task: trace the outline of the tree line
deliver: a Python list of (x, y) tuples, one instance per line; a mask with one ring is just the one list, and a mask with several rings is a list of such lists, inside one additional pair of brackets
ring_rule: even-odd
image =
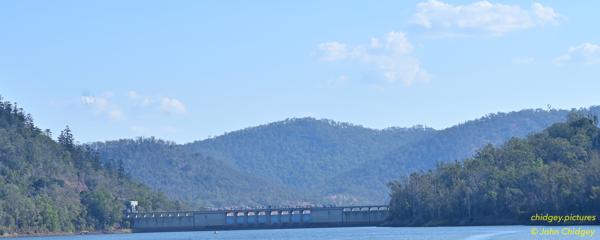
[(390, 222), (395, 225), (411, 226), (436, 225), (524, 224), (535, 224), (530, 221), (530, 217), (535, 214), (547, 214), (558, 215), (581, 214), (594, 215), (600, 212), (600, 131), (597, 118), (593, 116), (583, 116), (574, 112), (568, 118), (567, 122), (554, 124), (540, 133), (531, 135), (524, 139), (513, 138), (500, 147), (489, 145), (479, 150), (475, 156), (460, 162), (439, 164), (434, 170), (417, 172), (389, 184), (391, 191), (391, 213)]
[(15, 103), (4, 101), (0, 96), (0, 234), (90, 231), (112, 229), (126, 227), (128, 223), (122, 221), (122, 215), (128, 200), (138, 200), (143, 210), (171, 210), (183, 208), (181, 203), (170, 200), (163, 194), (151, 191), (148, 187), (131, 180), (119, 165), (102, 163), (97, 153), (88, 146), (77, 144), (70, 129), (66, 127), (54, 141), (51, 130), (42, 130), (34, 125), (33, 118)]

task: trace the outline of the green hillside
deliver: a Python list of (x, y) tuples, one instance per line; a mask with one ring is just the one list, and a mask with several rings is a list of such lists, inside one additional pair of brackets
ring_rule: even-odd
[(291, 189), (285, 188), (281, 185), (269, 182), (262, 178), (268, 173), (258, 171), (253, 173), (249, 172), (244, 172), (228, 162), (214, 157), (187, 151), (180, 145), (152, 138), (139, 138), (134, 140), (121, 140), (90, 144), (92, 148), (100, 154), (105, 162), (121, 163), (125, 170), (134, 178), (168, 195), (182, 200), (196, 208), (209, 207), (262, 206), (281, 204), (298, 204), (303, 202), (302, 198)]
[(126, 200), (138, 200), (143, 210), (177, 209), (183, 207), (179, 203), (168, 200), (164, 195), (153, 192), (148, 188), (129, 179), (126, 173), (116, 166), (112, 167), (102, 165), (97, 155), (87, 147), (75, 144), (72, 134), (67, 128), (60, 134), (58, 142), (53, 140), (49, 131), (42, 131), (35, 126), (31, 116), (24, 113), (15, 103), (5, 102), (0, 97), (0, 235), (10, 233), (75, 232), (73, 231), (108, 229), (119, 227)]
[(328, 120), (319, 120), (311, 118), (301, 118), (282, 121), (237, 131), (214, 138), (185, 145), (185, 149), (194, 152), (203, 153), (229, 160), (236, 166), (248, 172), (260, 172), (271, 181), (280, 183), (295, 188), (319, 190), (314, 187), (321, 187), (321, 183), (342, 172), (353, 169), (369, 160), (381, 157), (388, 152), (410, 142), (418, 141), (435, 131), (430, 128), (419, 127), (407, 128), (392, 128), (381, 130), (370, 129), (360, 126)]
[(573, 214), (596, 215), (600, 210), (600, 131), (596, 117), (584, 118), (573, 112), (567, 123), (556, 123), (542, 132), (523, 139), (514, 138), (499, 147), (489, 145), (479, 150), (475, 156), (462, 162), (442, 164), (430, 171), (414, 173), (404, 179), (391, 184), (392, 193), (391, 206), (393, 223), (397, 225), (465, 225), (498, 224), (537, 224), (530, 221), (530, 217), (535, 214), (568, 215)]
[(374, 159), (350, 171), (341, 174), (332, 179), (329, 188), (330, 194), (343, 193), (360, 196), (369, 203), (379, 203), (390, 194), (386, 186), (388, 182), (416, 171), (433, 168), (440, 162), (449, 162), (466, 158), (471, 156), (480, 148), (488, 144), (497, 145), (502, 143), (513, 137), (524, 137), (532, 133), (538, 132), (554, 123), (565, 121), (568, 111), (562, 110), (522, 110), (516, 112), (492, 114), (445, 129), (437, 131), (426, 138), (410, 143), (388, 152), (381, 158)]
[[(405, 128), (371, 129), (346, 123), (309, 118), (291, 119), (236, 131), (213, 138), (182, 145), (151, 139), (123, 140), (90, 144), (100, 155), (102, 160), (108, 162), (122, 162), (125, 169), (134, 178), (156, 189), (189, 203), (195, 207), (210, 206), (218, 207), (313, 203), (318, 204), (380, 204), (389, 201), (389, 190), (386, 186), (388, 182), (415, 171), (434, 168), (438, 162), (449, 162), (470, 157), (480, 148), (488, 144), (498, 145), (513, 137), (523, 137), (546, 128), (554, 123), (564, 121), (570, 110), (541, 110), (537, 109), (495, 114), (440, 130), (422, 127)], [(599, 110), (595, 108), (580, 110), (586, 112)]]

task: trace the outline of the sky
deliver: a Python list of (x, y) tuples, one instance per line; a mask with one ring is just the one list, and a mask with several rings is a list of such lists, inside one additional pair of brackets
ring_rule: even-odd
[(16, 102), (32, 115), (39, 128), (51, 130), (56, 134), (68, 124), (81, 143), (144, 136), (152, 136), (181, 143), (199, 140), (244, 128), (295, 117), (325, 118), (362, 125), (369, 128), (408, 127), (419, 124), (441, 129), (491, 113), (513, 111), (528, 108), (577, 108), (600, 104), (600, 33), (598, 29), (600, 2), (594, 1), (344, 1), (159, 1), (0, 1), (0, 95), (6, 100)]

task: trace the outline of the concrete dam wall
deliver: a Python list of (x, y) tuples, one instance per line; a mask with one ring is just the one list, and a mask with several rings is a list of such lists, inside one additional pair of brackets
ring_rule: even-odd
[(199, 211), (161, 212), (126, 213), (125, 218), (130, 220), (133, 231), (138, 232), (171, 231), (212, 230), (247, 229), (292, 228), (331, 227), (370, 226), (376, 226), (382, 224), (388, 216), (389, 210), (388, 206), (357, 206), (335, 207), (309, 207), (245, 209)]

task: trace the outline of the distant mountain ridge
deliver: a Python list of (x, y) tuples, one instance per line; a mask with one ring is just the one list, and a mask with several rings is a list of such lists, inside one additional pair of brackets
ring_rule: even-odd
[[(420, 126), (409, 128), (390, 128), (379, 130), (325, 119), (303, 118), (290, 119), (231, 132), (217, 137), (182, 145), (171, 144), (169, 148), (156, 147), (142, 148), (127, 147), (131, 140), (123, 140), (92, 144), (99, 152), (102, 159), (123, 161), (127, 171), (135, 178), (175, 197), (190, 202), (195, 206), (241, 206), (318, 203), (352, 204), (385, 203), (388, 198), (387, 183), (411, 172), (433, 168), (437, 163), (459, 160), (472, 156), (479, 148), (488, 144), (500, 144), (513, 137), (523, 137), (565, 120), (570, 110), (552, 110), (528, 109), (514, 112), (490, 114), (484, 117), (462, 123), (446, 129), (437, 130)], [(182, 177), (180, 168), (171, 168), (170, 172), (179, 176), (161, 175), (155, 179), (148, 179), (154, 172), (168, 170), (168, 162), (186, 165), (190, 176)], [(600, 106), (575, 111), (599, 113)], [(158, 146), (167, 143), (157, 141)], [(134, 162), (144, 163), (141, 167)], [(163, 151), (162, 156), (155, 151)], [(135, 144), (148, 144), (141, 141)]]
[[(431, 128), (418, 127), (410, 128), (392, 128), (381, 130), (376, 130), (346, 123), (341, 123), (325, 119), (318, 120), (313, 118), (299, 118), (286, 120), (233, 132), (225, 135), (184, 145), (186, 149), (196, 153), (202, 153), (230, 160), (239, 167), (253, 171), (266, 171), (275, 176), (274, 181), (295, 187), (308, 188), (318, 186), (315, 182), (325, 180), (332, 174), (351, 169), (369, 159), (381, 157), (383, 153), (387, 152), (409, 142), (418, 140), (434, 132)], [(286, 171), (268, 171), (268, 169), (286, 169)], [(298, 171), (304, 169), (309, 171)]]
[(539, 131), (555, 123), (564, 121), (570, 111), (558, 110), (547, 111), (539, 110), (524, 110), (516, 112), (492, 114), (445, 129), (439, 130), (425, 138), (405, 145), (386, 153), (382, 158), (374, 159), (365, 165), (339, 175), (332, 179), (331, 183), (350, 183), (353, 187), (356, 195), (364, 194), (368, 196), (379, 196), (379, 199), (387, 197), (387, 190), (386, 183), (393, 179), (398, 179), (401, 175), (435, 167), (438, 162), (447, 162), (461, 160), (469, 157), (476, 153), (479, 149), (488, 144), (499, 145), (511, 138), (516, 137), (520, 138)]

